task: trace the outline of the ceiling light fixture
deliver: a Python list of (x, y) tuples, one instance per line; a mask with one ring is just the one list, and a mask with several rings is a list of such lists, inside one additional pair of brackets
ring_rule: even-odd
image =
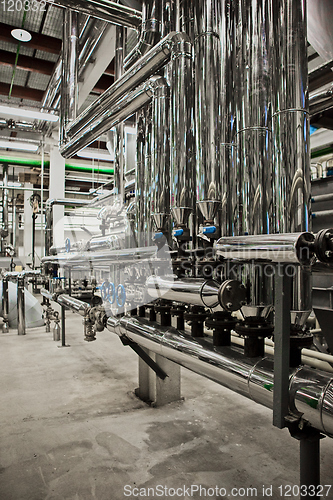
[(7, 115), (10, 117), (20, 117), (35, 120), (39, 120), (55, 122), (60, 118), (54, 114), (41, 112), (36, 110), (30, 110), (21, 108), (5, 106), (0, 104), (0, 115)]
[(27, 31), (23, 29), (13, 29), (11, 32), (11, 34), (15, 39), (20, 41), (21, 42), (28, 42), (32, 39), (32, 35)]
[(35, 143), (26, 142), (14, 141), (4, 140), (0, 140), (0, 148), (19, 150), (23, 151), (27, 151), (36, 152), (38, 149), (39, 145)]
[(110, 154), (106, 149), (104, 153), (100, 150), (96, 149), (89, 149), (85, 148), (77, 153), (77, 156), (83, 158), (92, 159), (96, 159), (100, 160), (109, 161), (109, 162), (114, 161), (114, 157), (113, 159)]

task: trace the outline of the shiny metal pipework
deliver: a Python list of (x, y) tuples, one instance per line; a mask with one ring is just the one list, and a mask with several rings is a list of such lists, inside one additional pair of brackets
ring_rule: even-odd
[(314, 115), (332, 107), (333, 107), (333, 85), (327, 90), (310, 96), (309, 101), (309, 108), (310, 116)]
[(51, 293), (50, 291), (45, 289), (46, 288), (42, 288), (40, 291), (41, 295), (46, 298), (46, 299), (55, 301), (56, 299), (56, 294)]
[(6, 239), (8, 235), (9, 230), (8, 225), (8, 194), (9, 196), (8, 189), (8, 164), (3, 164), (3, 168), (2, 170), (3, 176), (2, 180), (3, 184), (2, 201), (2, 217), (1, 240), (1, 251), (4, 256), (5, 251)]
[(3, 322), (3, 326), (2, 330), (4, 334), (9, 332), (9, 323), (8, 319), (9, 309), (9, 305), (8, 284), (8, 280), (7, 278), (3, 278), (2, 283), (2, 304)]
[(54, 103), (55, 98), (59, 91), (61, 85), (62, 73), (62, 53), (58, 59), (54, 67), (54, 69), (44, 94), (41, 105), (42, 108), (55, 108)]
[(146, 282), (146, 289), (149, 296), (154, 299), (158, 299), (162, 298), (167, 300), (205, 307), (214, 308), (218, 306), (219, 304), (218, 294), (220, 287), (219, 283), (214, 280), (196, 279), (176, 279), (173, 277), (150, 276)]
[(83, 72), (95, 49), (103, 35), (108, 24), (107, 22), (98, 19), (90, 18), (89, 23), (88, 31), (86, 39), (80, 51), (78, 62), (79, 70), (79, 77)]
[(57, 296), (56, 300), (58, 304), (72, 310), (73, 312), (77, 313), (83, 317), (85, 317), (88, 309), (90, 308), (89, 304), (74, 298), (66, 294), (62, 294), (58, 296)]
[(124, 69), (126, 70), (129, 68), (140, 58), (158, 42), (161, 34), (161, 21), (160, 2), (156, 0), (143, 0), (142, 5), (142, 20), (140, 36), (136, 45), (126, 57), (124, 60)]
[(86, 146), (96, 139), (101, 135), (128, 118), (150, 101), (153, 95), (155, 83), (160, 77), (151, 77), (148, 81), (144, 83), (131, 92), (127, 94), (110, 108), (106, 110), (103, 115), (99, 116), (93, 120), (91, 124), (78, 134), (74, 136), (65, 144), (60, 148), (60, 152), (64, 157), (68, 158), (72, 156), (79, 150)]
[(152, 126), (151, 149), (151, 194), (152, 198), (151, 207), (151, 216), (153, 217), (156, 229), (167, 232), (170, 228), (170, 130), (170, 88), (165, 80), (161, 80), (160, 85), (155, 91), (152, 104)]
[(86, 200), (70, 199), (47, 199), (45, 206), (45, 218), (46, 222), (45, 229), (45, 254), (49, 256), (50, 248), (52, 247), (53, 237), (52, 230), (53, 232), (53, 205), (59, 205), (64, 206), (69, 205), (78, 207), (79, 206), (89, 205), (90, 202)]
[[(214, 219), (221, 204), (222, 193), (221, 188), (221, 160), (220, 156), (221, 148), (221, 81), (219, 77), (221, 70), (221, 47), (218, 28), (219, 2), (216, 0), (194, 2), (194, 20), (195, 40), (194, 44), (195, 56), (195, 99), (196, 121), (196, 168), (197, 200), (199, 208), (203, 215), (205, 220), (213, 224)], [(222, 121), (226, 120), (223, 115)]]
[(191, 41), (194, 42), (195, 35), (194, 32), (194, 4), (193, 0), (179, 0), (179, 20), (180, 30), (184, 32), (189, 36)]
[[(125, 160), (124, 155), (124, 125), (122, 121), (116, 127), (114, 155), (114, 183), (115, 193), (121, 197), (122, 202), (124, 202), (124, 164)], [(124, 58), (126, 34), (124, 27), (116, 26), (116, 42), (115, 65), (115, 79), (119, 80), (123, 74), (124, 70)]]
[(171, 32), (177, 31), (178, 32), (180, 31), (179, 22), (179, 14), (177, 10), (177, 4), (178, 0), (161, 0), (160, 5), (161, 3), (161, 36), (162, 38)]
[[(107, 329), (122, 338), (123, 337), (192, 371), (218, 383), (250, 399), (271, 409), (273, 408), (274, 374), (274, 363), (272, 358), (249, 359), (245, 357), (242, 351), (235, 348), (223, 347), (215, 347), (210, 343), (202, 339), (195, 339), (171, 327), (162, 327), (143, 318), (126, 316), (118, 319), (111, 317), (107, 319)], [(298, 418), (302, 417), (314, 427), (326, 434), (333, 436), (333, 380), (330, 374), (309, 368), (299, 367), (290, 371), (289, 404), (290, 412)]]
[(141, 109), (137, 114), (137, 130), (136, 153), (136, 164), (135, 187), (135, 196), (136, 202), (135, 209), (136, 213), (135, 220), (135, 224), (136, 240), (137, 246), (143, 245), (144, 225), (145, 224), (144, 217), (144, 200), (143, 196), (144, 190), (144, 180), (145, 164), (144, 159), (145, 137), (145, 109)]
[(272, 80), (274, 84), (273, 94), (275, 98), (273, 120), (273, 127), (275, 140), (274, 149), (275, 184), (276, 232), (284, 233), (309, 230), (310, 174), (309, 139), (308, 88), (307, 42), (306, 33), (306, 0), (279, 0), (273, 3), (273, 17), (274, 35), (271, 39), (272, 47), (276, 47), (274, 66), (276, 70)]
[[(143, 194), (143, 218), (144, 224), (143, 245), (148, 247), (151, 243), (152, 231), (153, 223), (151, 215), (152, 209), (152, 125), (153, 121), (152, 110), (152, 104), (150, 101), (145, 110), (145, 132), (144, 155)], [(158, 85), (163, 84), (163, 79), (161, 76)]]
[(79, 38), (78, 13), (65, 8), (63, 15), (63, 36), (62, 59), (61, 105), (60, 128), (60, 145), (66, 142), (65, 127), (76, 118), (78, 110), (78, 78)]
[(106, 91), (80, 114), (67, 130), (68, 137), (75, 135), (86, 127), (93, 119), (97, 117), (109, 108), (123, 96), (130, 91), (156, 73), (160, 69), (170, 60), (175, 33), (171, 33), (165, 37), (129, 69), (123, 75), (120, 79), (115, 81)]
[(189, 38), (184, 34), (178, 34), (173, 37), (174, 45), (171, 64), (172, 65), (170, 86), (171, 96), (171, 120), (170, 127), (171, 171), (171, 209), (177, 225), (187, 225), (189, 216), (191, 212), (195, 212), (195, 158), (194, 125), (193, 121), (194, 115), (193, 76), (192, 45)]
[(25, 327), (25, 298), (24, 294), (25, 290), (25, 281), (23, 276), (19, 275), (17, 278), (17, 313), (18, 335), (24, 335), (26, 334)]
[(136, 29), (140, 25), (142, 16), (140, 12), (115, 2), (108, 0), (47, 0), (49, 3), (74, 10), (80, 13), (86, 14), (101, 19), (110, 23)]
[(216, 252), (218, 256), (235, 261), (252, 261), (272, 263), (286, 263), (308, 265), (314, 262), (315, 254), (313, 245), (315, 238), (313, 234), (309, 232), (294, 233), (247, 236), (227, 237), (223, 237), (218, 240), (216, 246)]
[[(283, 233), (301, 231), (306, 231), (310, 229), (310, 178), (308, 88), (307, 42), (306, 29), (306, 0), (279, 0), (273, 3), (273, 24), (272, 49), (275, 55), (274, 67), (276, 69), (272, 79), (273, 83), (273, 93), (275, 97), (273, 118), (274, 146), (274, 169), (275, 173), (274, 200), (276, 222), (275, 232)], [(293, 309), (298, 311), (297, 316), (304, 325), (309, 307), (309, 297), (311, 297), (311, 281), (305, 268), (303, 278), (300, 274), (293, 279)], [(304, 314), (300, 311), (305, 307)], [(304, 272), (300, 268), (299, 273)]]

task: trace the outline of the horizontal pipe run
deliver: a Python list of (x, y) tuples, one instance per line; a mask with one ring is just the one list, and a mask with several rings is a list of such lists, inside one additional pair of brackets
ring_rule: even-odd
[(314, 203), (325, 202), (329, 201), (333, 201), (333, 193), (328, 193), (330, 194), (325, 194), (313, 196), (311, 199), (311, 202)]
[(322, 210), (324, 211), (320, 211), (314, 212), (312, 214), (312, 218), (316, 218), (331, 217), (333, 216), (333, 210)]
[(147, 279), (146, 284), (147, 293), (151, 298), (156, 299), (162, 298), (167, 300), (205, 307), (214, 308), (219, 305), (218, 294), (220, 286), (215, 280), (195, 279), (178, 279), (174, 280), (172, 276), (170, 278), (157, 276), (152, 276)]
[(110, 23), (136, 29), (141, 25), (142, 16), (140, 12), (115, 2), (108, 0), (46, 0), (51, 4), (66, 8), (101, 19)]
[(263, 262), (284, 263), (307, 264), (311, 262), (314, 256), (311, 246), (314, 240), (314, 234), (307, 232), (301, 233), (279, 234), (270, 234), (250, 236), (227, 237), (223, 237), (218, 240), (216, 247), (218, 256), (228, 259), (239, 261), (250, 261), (254, 260)]
[(72, 310), (74, 312), (84, 317), (86, 314), (87, 310), (90, 306), (86, 303), (65, 294), (62, 294), (58, 296), (56, 300), (58, 304)]
[(331, 88), (322, 92), (312, 95), (309, 99), (309, 106), (310, 116), (312, 116), (323, 111), (332, 107), (333, 107), (333, 85)]
[[(130, 91), (145, 81), (160, 69), (170, 60), (172, 47), (176, 33), (172, 32), (164, 38), (148, 52), (117, 80), (97, 99), (80, 114), (70, 125), (66, 131), (69, 138), (76, 134), (87, 126), (92, 119), (97, 117), (110, 107)], [(187, 38), (185, 34), (181, 34), (182, 38)]]
[[(274, 370), (274, 364), (271, 358), (246, 358), (241, 351), (226, 347), (214, 347), (208, 340), (195, 339), (171, 327), (162, 327), (143, 318), (124, 317), (119, 319), (110, 317), (107, 321), (107, 329), (121, 337), (125, 337), (143, 347), (201, 375), (216, 382), (269, 408), (273, 408)], [(290, 371), (289, 406), (293, 414), (306, 420), (314, 427), (326, 434), (333, 435), (333, 380), (330, 374), (301, 366)]]
[(152, 77), (150, 80), (123, 97), (117, 104), (110, 109), (106, 110), (103, 114), (94, 119), (85, 129), (78, 134), (74, 136), (65, 144), (60, 149), (61, 154), (65, 157), (70, 157), (102, 135), (104, 133), (131, 116), (139, 109), (150, 101), (154, 92), (154, 88), (162, 77)]
[(46, 288), (42, 288), (40, 291), (41, 295), (47, 299), (50, 300), (57, 300), (55, 299), (56, 295), (51, 293), (50, 291), (45, 289)]

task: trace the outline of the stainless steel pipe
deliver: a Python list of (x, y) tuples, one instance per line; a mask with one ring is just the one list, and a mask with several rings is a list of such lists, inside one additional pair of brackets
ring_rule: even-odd
[[(274, 377), (274, 362), (271, 358), (253, 359), (246, 358), (241, 351), (234, 348), (222, 347), (214, 347), (207, 341), (191, 337), (178, 331), (172, 327), (162, 327), (143, 318), (124, 317), (119, 319), (112, 317), (107, 319), (107, 329), (121, 337), (127, 338), (150, 351), (160, 355), (188, 369), (220, 384), (260, 404), (272, 409), (273, 405)], [(328, 435), (333, 436), (333, 379), (330, 374), (301, 366), (290, 371), (289, 406), (292, 414), (307, 421), (315, 428)]]
[(5, 244), (4, 240), (7, 238), (9, 230), (8, 223), (8, 198), (9, 194), (8, 189), (8, 164), (3, 164), (2, 175), (3, 173), (2, 183), (3, 181), (2, 202), (2, 229), (1, 233), (2, 241), (2, 252), (4, 252), (4, 248)]
[(65, 8), (63, 15), (63, 36), (62, 59), (62, 81), (61, 100), (60, 145), (66, 142), (65, 127), (76, 118), (78, 110), (78, 81), (79, 37), (78, 13)]
[(108, 0), (46, 0), (51, 4), (71, 9), (75, 11), (95, 17), (114, 24), (136, 29), (140, 25), (142, 16), (140, 12), (115, 2)]
[(19, 275), (17, 281), (17, 311), (18, 335), (26, 335), (25, 324), (25, 282), (24, 277), (23, 277)]
[[(122, 203), (124, 202), (124, 167), (125, 163), (124, 152), (124, 123), (119, 123), (116, 127), (114, 151), (114, 190), (116, 195), (119, 195)], [(119, 80), (123, 74), (124, 70), (124, 58), (126, 38), (125, 28), (118, 26), (116, 28), (116, 43), (115, 66), (115, 80)]]
[(8, 319), (9, 309), (9, 303), (8, 284), (8, 280), (7, 278), (3, 278), (2, 283), (2, 303), (3, 323), (3, 330), (2, 328), (3, 333), (8, 333), (9, 329), (9, 323)]
[(136, 45), (126, 57), (124, 60), (124, 69), (126, 70), (129, 68), (149, 50), (159, 41), (161, 30), (161, 9), (160, 2), (156, 0), (143, 0), (142, 5), (142, 21), (139, 39)]
[(309, 108), (310, 116), (312, 116), (323, 111), (332, 107), (333, 107), (333, 86), (329, 88), (329, 89), (319, 93), (312, 95), (309, 99)]
[(41, 295), (49, 300), (56, 300), (56, 294), (51, 293), (50, 291), (45, 289), (46, 288), (42, 288), (40, 291)]
[(61, 294), (56, 299), (57, 303), (70, 309), (74, 312), (77, 313), (83, 317), (86, 315), (87, 310), (90, 306), (86, 303), (65, 294)]
[(149, 296), (154, 299), (159, 299), (161, 298), (173, 301), (210, 308), (214, 308), (219, 305), (218, 293), (220, 288), (219, 283), (214, 280), (196, 279), (176, 279), (173, 277), (150, 276), (146, 282), (146, 289)]

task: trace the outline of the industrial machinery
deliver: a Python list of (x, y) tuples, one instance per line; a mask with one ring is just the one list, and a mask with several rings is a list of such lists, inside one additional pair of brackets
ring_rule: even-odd
[[(122, 122), (132, 116), (137, 116), (137, 151), (134, 201), (125, 197), (122, 147), (117, 147), (114, 194), (90, 203), (90, 208), (98, 208), (99, 233), (83, 241), (68, 238), (64, 244), (51, 246), (51, 213), (46, 231), (48, 255), (42, 261), (45, 306), (52, 318), (52, 300), (61, 305), (63, 330), (67, 308), (83, 316), (85, 340), (94, 341), (97, 333), (106, 329), (119, 336), (124, 345), (130, 346), (161, 380), (173, 377), (158, 361), (164, 358), (211, 379), (273, 410), (273, 425), (286, 428), (301, 442), (301, 485), (319, 484), (319, 442), (323, 435), (333, 436), (333, 379), (331, 373), (302, 365), (302, 348), (311, 348), (313, 338), (308, 321), (312, 310), (312, 275), (318, 271), (330, 274), (333, 270), (333, 228), (311, 233), (310, 202), (309, 118), (306, 22), (306, 0), (180, 1), (178, 10), (175, 2), (145, 0), (141, 35), (135, 49), (124, 59), (121, 26), (119, 30), (116, 64), (117, 81), (79, 115), (72, 83), (77, 77), (75, 65), (63, 64), (64, 105), (60, 152), (67, 159), (115, 126), (118, 145), (122, 143)], [(63, 55), (75, 61), (77, 48), (74, 42), (75, 16), (66, 11)], [(274, 340), (274, 357), (265, 355), (265, 341), (268, 337)], [(80, 2), (59, 1), (61, 5), (80, 8)], [(235, 338), (244, 340), (244, 348), (235, 345)]]

